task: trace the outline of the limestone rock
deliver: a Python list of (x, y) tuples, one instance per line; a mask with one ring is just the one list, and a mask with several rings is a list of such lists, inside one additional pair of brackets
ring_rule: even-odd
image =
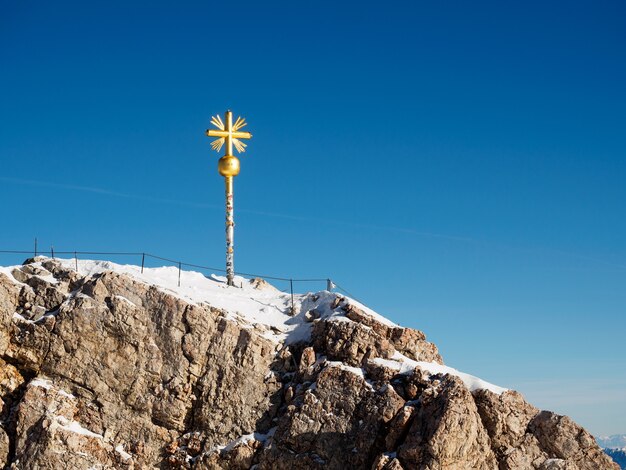
[(7, 463), (9, 452), (9, 438), (5, 430), (0, 426), (0, 466), (4, 467)]
[(420, 331), (409, 328), (405, 328), (394, 326), (389, 326), (377, 320), (362, 310), (352, 304), (348, 303), (345, 307), (347, 317), (356, 322), (361, 323), (369, 327), (378, 335), (390, 341), (399, 352), (416, 361), (435, 362), (443, 365), (443, 361), (435, 345), (426, 341), (424, 333)]
[(313, 342), (315, 350), (327, 355), (329, 359), (340, 361), (352, 366), (360, 366), (368, 356), (387, 358), (393, 356), (395, 349), (391, 343), (368, 326), (356, 322), (334, 321), (326, 321), (313, 324)]
[[(537, 439), (541, 447), (551, 456), (563, 461), (563, 465), (568, 465), (581, 470), (589, 470), (601, 468), (619, 468), (597, 445), (595, 439), (589, 433), (566, 416), (561, 416), (548, 411), (542, 411), (536, 415), (529, 424), (528, 429)], [(549, 462), (545, 468), (569, 468), (565, 466), (559, 467), (555, 465), (562, 465), (557, 462)]]
[(420, 405), (417, 410), (407, 437), (398, 450), (399, 461), (406, 467), (420, 469), (450, 469), (457, 468), (492, 469), (498, 467), (492, 450), (487, 432), (483, 426), (474, 401), (471, 394), (458, 378), (450, 376), (444, 376), (441, 381), (424, 391), (420, 397)]
[[(300, 341), (286, 341), (282, 328), (242, 320), (239, 313), (184, 299), (180, 293), (113, 270), (88, 274), (75, 272), (73, 264), (37, 257), (16, 268), (0, 272), (0, 468), (134, 469), (166, 468), (225, 469), (366, 469), (387, 470), (544, 469), (617, 469), (601, 451), (589, 434), (568, 418), (537, 410), (512, 390), (499, 395), (485, 390), (470, 391), (457, 376), (433, 374), (419, 368), (397, 369), (384, 360), (401, 358), (443, 364), (436, 347), (418, 330), (396, 326), (360, 308), (346, 298), (325, 291), (300, 298), (301, 311), (289, 317), (290, 299), (285, 300), (286, 324), (297, 322)], [(261, 279), (254, 279), (240, 289), (251, 288), (261, 313), (269, 312), (262, 299), (281, 293)]]

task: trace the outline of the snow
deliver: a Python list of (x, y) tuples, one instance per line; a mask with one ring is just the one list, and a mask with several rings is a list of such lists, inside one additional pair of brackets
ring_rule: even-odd
[[(163, 291), (189, 302), (208, 305), (227, 311), (227, 317), (245, 324), (250, 327), (261, 326), (266, 330), (263, 335), (277, 342), (292, 342), (309, 339), (311, 325), (304, 321), (304, 312), (319, 307), (327, 315), (331, 315), (330, 303), (337, 295), (327, 292), (321, 294), (317, 301), (312, 301), (311, 296), (307, 294), (294, 294), (294, 306), (297, 313), (294, 317), (289, 315), (291, 308), (291, 295), (277, 290), (269, 285), (256, 289), (249, 280), (236, 275), (234, 280), (236, 287), (228, 287), (224, 276), (212, 275), (208, 277), (198, 272), (184, 270), (180, 272), (180, 287), (178, 286), (179, 272), (177, 267), (145, 268), (143, 274), (140, 267), (131, 265), (122, 265), (106, 261), (78, 260), (78, 270), (80, 274), (89, 276), (109, 271), (129, 275), (138, 281), (150, 285), (155, 285)], [(66, 267), (74, 270), (76, 260), (56, 259)]]
[(360, 368), (350, 366), (346, 365), (341, 362), (337, 361), (326, 361), (326, 365), (330, 367), (337, 367), (345, 371), (351, 372), (351, 373), (359, 376), (364, 379), (364, 373), (362, 369)]
[(44, 276), (40, 275), (36, 275), (33, 277), (36, 277), (48, 283), (48, 284), (52, 284), (54, 285), (58, 284), (58, 280), (51, 274), (49, 274)]
[(12, 274), (13, 270), (19, 266), (10, 266), (6, 267), (0, 266), (0, 273), (4, 274), (5, 275), (13, 282), (17, 284), (24, 285), (24, 284), (18, 281), (15, 278)]
[(29, 320), (23, 317), (23, 316), (16, 312), (14, 312), (13, 315), (13, 319), (15, 319), (22, 322), (29, 323), (35, 323), (31, 320)]
[(57, 391), (59, 394), (68, 398), (75, 398), (75, 396), (74, 395), (64, 391), (65, 390), (59, 389)]
[(44, 389), (48, 390), (53, 390), (59, 394), (68, 398), (73, 398), (74, 400), (75, 396), (61, 389), (54, 387), (50, 379), (40, 376), (30, 382), (29, 381), (29, 386), (45, 388)]
[[(15, 283), (23, 286), (27, 285), (19, 281), (13, 276), (12, 271), (17, 268), (18, 269), (22, 266), (12, 266), (4, 267), (0, 266), (0, 273), (4, 274), (11, 280)], [(51, 273), (46, 275), (36, 275), (34, 276), (50, 284), (56, 285), (58, 281)], [(43, 261), (47, 259), (44, 257), (38, 257), (39, 261)]]
[(132, 458), (132, 457), (129, 453), (125, 452), (124, 448), (122, 444), (118, 444), (115, 448), (115, 451), (121, 456), (123, 460), (128, 460)]
[[(250, 433), (239, 437), (231, 441), (224, 445), (215, 446), (201, 455), (206, 455), (219, 450), (220, 453), (225, 453), (230, 451), (239, 445), (247, 443), (254, 440), (264, 443), (275, 434), (277, 427), (272, 427), (266, 434), (262, 434), (257, 432)], [(198, 459), (199, 455), (194, 459)]]
[(123, 296), (119, 295), (114, 296), (119, 299), (132, 306), (136, 307), (138, 306), (127, 298)]
[(373, 362), (390, 368), (396, 370), (403, 375), (411, 372), (417, 367), (432, 374), (449, 374), (459, 377), (470, 391), (475, 391), (485, 389), (497, 394), (500, 394), (508, 390), (508, 389), (492, 384), (472, 375), (459, 371), (451, 367), (431, 362), (415, 361), (405, 356), (397, 351), (391, 359), (374, 358)]
[(100, 439), (104, 439), (102, 435), (93, 432), (81, 426), (78, 422), (70, 420), (62, 416), (55, 416), (55, 420), (59, 425), (60, 428), (74, 433)]
[(43, 378), (38, 378), (33, 380), (28, 384), (31, 386), (45, 388), (43, 389), (49, 390), (53, 387), (49, 379)]

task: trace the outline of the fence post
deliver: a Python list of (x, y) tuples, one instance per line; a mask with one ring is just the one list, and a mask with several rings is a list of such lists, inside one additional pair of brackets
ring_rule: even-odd
[(75, 258), (75, 264), (76, 272), (78, 272), (78, 266), (77, 253), (76, 251), (74, 252)]
[(181, 274), (181, 263), (179, 260), (178, 265), (179, 270), (178, 277), (178, 287), (180, 287), (181, 283), (180, 284)]
[(291, 314), (292, 316), (295, 315), (294, 295), (293, 288), (293, 279), (290, 279), (290, 283), (291, 301)]
[(142, 253), (141, 270), (142, 275), (144, 271), (145, 254), (146, 253)]

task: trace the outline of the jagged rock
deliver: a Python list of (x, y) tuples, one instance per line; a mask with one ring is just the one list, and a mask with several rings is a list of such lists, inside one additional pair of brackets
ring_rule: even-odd
[[(470, 469), (615, 469), (587, 432), (567, 418), (536, 410), (515, 392), (472, 391), (455, 375), (433, 374), (414, 365), (406, 369), (411, 360), (442, 364), (437, 348), (419, 331), (395, 326), (355, 306), (346, 298), (327, 292), (296, 297), (296, 316), (290, 316), (291, 299), (260, 279), (240, 283), (241, 289), (219, 291), (224, 297), (248, 290), (261, 315), (248, 322), (239, 312), (187, 299), (173, 287), (146, 283), (132, 275), (103, 270), (75, 272), (74, 264), (38, 257), (17, 268), (0, 271), (0, 468), (78, 468), (317, 469), (437, 470)], [(262, 324), (263, 315), (283, 308), (285, 324)], [(289, 330), (297, 333), (297, 340), (287, 340)], [(271, 305), (266, 302), (273, 295), (279, 300)], [(403, 368), (393, 366), (397, 360), (405, 361)]]
[(326, 321), (313, 324), (313, 342), (315, 350), (326, 355), (330, 359), (344, 362), (352, 366), (361, 366), (367, 356), (389, 358), (393, 356), (395, 350), (392, 344), (369, 327), (356, 322), (336, 321)]
[[(405, 403), (390, 386), (383, 390), (376, 390), (357, 372), (330, 363), (319, 372), (315, 386), (306, 390), (296, 403), (287, 407), (286, 412), (280, 419), (273, 441), (273, 447), (267, 449), (261, 459), (261, 468), (310, 468), (305, 465), (319, 466), (329, 469), (358, 468), (369, 468), (376, 454), (376, 450), (382, 448), (382, 442), (379, 438), (384, 426)], [(309, 456), (303, 462), (299, 459), (294, 459), (293, 453)]]
[(16, 367), (0, 358), (0, 396), (6, 396), (13, 393), (17, 388), (23, 384), (25, 380)]
[(305, 321), (310, 322), (314, 322), (312, 321), (316, 320), (321, 317), (321, 313), (317, 310), (316, 309), (312, 309), (305, 312)]
[(346, 317), (356, 322), (361, 323), (369, 327), (378, 335), (390, 341), (399, 352), (414, 360), (439, 363), (443, 365), (443, 361), (435, 345), (426, 341), (424, 333), (413, 329), (387, 325), (378, 321), (359, 308), (352, 304), (347, 304), (345, 308), (346, 312)]
[[(579, 468), (572, 462), (561, 459), (547, 459), (539, 466), (539, 470), (578, 470)], [(596, 468), (601, 468), (600, 466)]]
[(472, 395), (458, 378), (447, 375), (439, 383), (435, 383), (420, 395), (420, 403), (414, 417), (406, 439), (398, 450), (398, 458), (404, 467), (419, 469), (451, 469), (455, 468), (492, 469), (497, 467), (496, 459), (491, 448), (488, 435), (482, 424)]
[(239, 442), (221, 451), (214, 451), (204, 455), (199, 458), (194, 468), (210, 470), (246, 470), (251, 468), (258, 450), (263, 446), (263, 443), (253, 438), (252, 439)]
[[(523, 442), (527, 449), (530, 443), (524, 440), (529, 422), (540, 410), (525, 402), (521, 394), (514, 391), (507, 391), (498, 395), (487, 390), (480, 390), (474, 393), (474, 398), (483, 423), (492, 441), (492, 447), (500, 460), (511, 454), (515, 448), (519, 447)], [(528, 456), (528, 448), (523, 454)], [(542, 455), (540, 451), (535, 453)]]
[(9, 344), (12, 330), (12, 319), (13, 315), (17, 310), (19, 295), (20, 291), (20, 287), (16, 284), (4, 273), (0, 273), (0, 355), (4, 352)]
[[(548, 411), (540, 411), (529, 424), (528, 429), (537, 439), (542, 449), (551, 456), (564, 461), (563, 465), (575, 465), (572, 467), (582, 470), (589, 470), (601, 468), (619, 468), (597, 445), (596, 441), (589, 433), (566, 416), (561, 416)], [(568, 468), (555, 466), (546, 468)], [(557, 465), (557, 463), (550, 463), (550, 465)]]
[(374, 462), (372, 466), (372, 470), (404, 470), (398, 459), (393, 455), (385, 454), (381, 454)]
[(15, 453), (17, 457), (18, 468), (63, 468), (78, 469), (97, 465), (112, 467), (115, 461), (111, 444), (106, 442), (100, 433), (86, 427), (80, 422), (81, 416), (76, 397), (57, 387), (46, 379), (38, 378), (30, 382), (17, 408)]
[(9, 452), (9, 438), (7, 434), (4, 429), (0, 425), (0, 466), (4, 468), (7, 463)]
[(409, 427), (416, 411), (415, 406), (407, 405), (402, 407), (398, 413), (394, 417), (389, 426), (389, 431), (385, 439), (385, 444), (386, 450), (391, 451), (398, 448), (398, 444), (404, 441), (408, 433)]
[(254, 278), (249, 281), (252, 287), (256, 289), (264, 289), (269, 288), (274, 289), (268, 282), (261, 278), (256, 277), (258, 278)]

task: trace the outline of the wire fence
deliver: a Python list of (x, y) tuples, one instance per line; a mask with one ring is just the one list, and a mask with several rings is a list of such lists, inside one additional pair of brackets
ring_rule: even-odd
[[(0, 254), (13, 255), (26, 255), (35, 257), (40, 256), (48, 256), (53, 259), (58, 256), (65, 256), (69, 255), (76, 260), (76, 269), (78, 272), (78, 261), (79, 257), (90, 256), (99, 256), (136, 257), (137, 261), (141, 260), (141, 273), (147, 267), (151, 260), (158, 260), (169, 264), (178, 268), (178, 285), (180, 288), (181, 282), (181, 274), (183, 267), (188, 268), (192, 268), (211, 272), (226, 273), (226, 270), (219, 268), (180, 261), (144, 252), (116, 252), (94, 251), (58, 251), (51, 247), (50, 250), (40, 250), (35, 242), (34, 250), (0, 250)], [(239, 272), (235, 272), (236, 275), (244, 277), (259, 278), (286, 283), (287, 285), (283, 292), (289, 292), (291, 296), (292, 312), (294, 309), (294, 284), (301, 283), (317, 283), (318, 285), (325, 282), (325, 289), (329, 291), (336, 290), (358, 301), (351, 293), (344, 289), (329, 277), (323, 278), (289, 278), (255, 273)]]

